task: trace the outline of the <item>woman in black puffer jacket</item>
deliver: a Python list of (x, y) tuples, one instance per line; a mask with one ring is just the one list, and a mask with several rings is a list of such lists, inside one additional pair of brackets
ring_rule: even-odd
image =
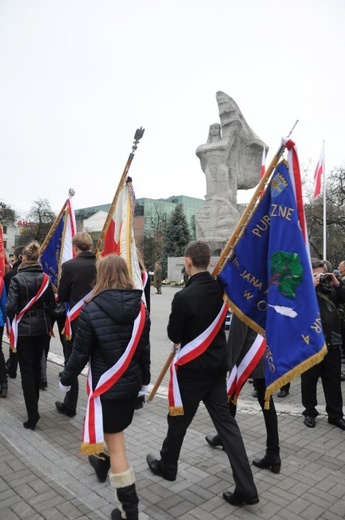
[[(37, 242), (33, 242), (25, 247), (22, 253), (22, 262), (18, 268), (17, 274), (12, 277), (9, 288), (6, 310), (7, 315), (11, 322), (26, 306), (30, 301), (34, 301), (31, 307), (27, 309), (18, 324), (17, 351), (19, 365), (21, 374), (23, 394), (28, 415), (28, 420), (23, 423), (24, 427), (34, 430), (39, 419), (38, 406), (40, 383), (40, 365), (43, 351), (48, 340), (51, 329), (50, 316), (56, 305), (51, 281), (46, 281), (42, 266), (39, 261), (40, 253), (40, 246)], [(34, 300), (42, 285), (46, 283), (44, 291), (36, 301)]]
[[(102, 450), (102, 438), (91, 433), (98, 430), (96, 425), (100, 407), (103, 423), (104, 440), (109, 451), (111, 468), (110, 475), (111, 484), (116, 490), (117, 499), (120, 501), (128, 519), (138, 519), (138, 499), (135, 488), (135, 477), (126, 457), (124, 431), (132, 422), (138, 392), (150, 383), (150, 357), (148, 352), (150, 320), (148, 313), (141, 301), (142, 291), (133, 289), (133, 283), (129, 275), (126, 263), (121, 257), (111, 254), (97, 262), (97, 281), (90, 301), (85, 306), (80, 315), (72, 353), (60, 378), (61, 388), (68, 391), (68, 386), (89, 361), (92, 377), (89, 373), (89, 382), (92, 387), (90, 394), (84, 428), (82, 450), (92, 454)], [(138, 320), (140, 321), (137, 345), (130, 347), (134, 336)], [(122, 519), (119, 508), (112, 512), (112, 519)], [(96, 404), (95, 391), (98, 396), (98, 408)], [(93, 410), (95, 410), (95, 424), (93, 424)]]

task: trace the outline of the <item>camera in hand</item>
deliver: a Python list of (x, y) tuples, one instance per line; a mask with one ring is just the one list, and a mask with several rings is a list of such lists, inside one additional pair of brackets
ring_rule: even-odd
[(332, 276), (329, 274), (322, 274), (324, 275), (320, 275), (319, 279), (319, 283), (322, 284), (330, 284), (332, 280)]
[(325, 294), (330, 294), (332, 291), (332, 276), (329, 274), (321, 274), (319, 278), (319, 284), (316, 289), (320, 291)]

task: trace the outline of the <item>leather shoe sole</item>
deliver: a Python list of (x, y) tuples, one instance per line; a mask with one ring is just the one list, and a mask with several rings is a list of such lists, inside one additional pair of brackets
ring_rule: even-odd
[(304, 423), (307, 427), (312, 428), (316, 427), (315, 426), (315, 418), (310, 416), (305, 416)]
[(172, 475), (167, 473), (161, 466), (159, 460), (155, 458), (152, 454), (148, 454), (146, 458), (149, 467), (153, 474), (154, 474), (161, 477), (166, 480), (171, 481), (175, 481), (176, 479), (176, 475)]
[(345, 430), (345, 420), (342, 418), (338, 418), (340, 419), (330, 420), (330, 419), (328, 420), (329, 424), (336, 426), (341, 429), (344, 430)]
[(65, 405), (63, 402), (57, 401), (56, 400), (55, 405), (57, 409), (60, 413), (72, 418), (73, 417), (76, 415), (76, 411), (69, 410)]
[(257, 495), (251, 498), (242, 496), (234, 492), (235, 493), (228, 492), (224, 492), (223, 494), (223, 498), (230, 504), (234, 506), (250, 505), (254, 505), (258, 503), (259, 503), (259, 498)]

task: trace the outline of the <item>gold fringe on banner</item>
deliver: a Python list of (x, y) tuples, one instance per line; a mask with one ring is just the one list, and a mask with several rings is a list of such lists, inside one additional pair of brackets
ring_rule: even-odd
[(172, 416), (180, 416), (184, 415), (184, 410), (182, 406), (177, 406), (179, 407), (169, 407), (169, 415)]
[(99, 443), (92, 444), (83, 442), (82, 444), (81, 442), (80, 452), (84, 454), (91, 455), (96, 455), (102, 452), (103, 450), (104, 444), (103, 442)]
[(327, 353), (328, 351), (325, 343), (320, 351), (298, 365), (275, 381), (270, 385), (266, 388), (265, 397), (265, 402), (264, 407), (267, 411), (269, 408), (270, 397), (283, 386), (288, 383), (300, 376), (304, 372), (322, 361)]

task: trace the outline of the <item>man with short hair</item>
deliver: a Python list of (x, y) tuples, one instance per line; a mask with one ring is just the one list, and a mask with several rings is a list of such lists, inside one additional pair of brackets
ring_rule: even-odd
[(340, 321), (338, 311), (339, 303), (345, 303), (345, 287), (337, 278), (333, 272), (326, 273), (324, 261), (312, 258), (313, 277), (320, 314), (322, 327), (328, 351), (322, 361), (301, 374), (302, 403), (305, 408), (304, 413), (304, 424), (310, 428), (315, 427), (315, 419), (318, 414), (317, 407), (317, 384), (319, 377), (321, 377), (326, 403), (326, 409), (329, 423), (345, 431), (345, 421), (343, 417), (343, 401), (341, 387), (341, 348), (342, 342)]
[(160, 452), (160, 460), (149, 454), (146, 461), (154, 474), (171, 481), (176, 479), (180, 452), (187, 429), (191, 423), (201, 401), (203, 401), (216, 428), (221, 437), (224, 449), (230, 461), (236, 486), (234, 492), (223, 492), (224, 499), (232, 505), (255, 504), (260, 502), (241, 435), (235, 419), (229, 413), (226, 385), (227, 359), (224, 325), (227, 308), (223, 303), (223, 288), (211, 275), (207, 270), (210, 262), (210, 249), (205, 242), (196, 241), (189, 244), (185, 251), (185, 268), (190, 277), (185, 288), (175, 294), (168, 325), (168, 337), (180, 347), (170, 369), (176, 370), (176, 379), (172, 377), (171, 386), (175, 388), (171, 393), (175, 396), (181, 395), (182, 406), (175, 406), (179, 399), (170, 402), (170, 414), (168, 418), (168, 431)]
[[(75, 256), (73, 259), (67, 261), (62, 264), (61, 276), (58, 288), (58, 300), (62, 302), (68, 302), (69, 309), (67, 314), (71, 324), (71, 336), (67, 337), (63, 345), (65, 364), (66, 365), (71, 354), (74, 340), (78, 324), (78, 317), (85, 300), (91, 293), (96, 277), (96, 257), (92, 250), (92, 240), (90, 235), (85, 232), (78, 232), (72, 239), (73, 252)], [(67, 392), (63, 402), (59, 401), (55, 402), (56, 407), (59, 412), (73, 418), (76, 414), (76, 410), (78, 397), (78, 379), (76, 378), (71, 385), (71, 389)]]

